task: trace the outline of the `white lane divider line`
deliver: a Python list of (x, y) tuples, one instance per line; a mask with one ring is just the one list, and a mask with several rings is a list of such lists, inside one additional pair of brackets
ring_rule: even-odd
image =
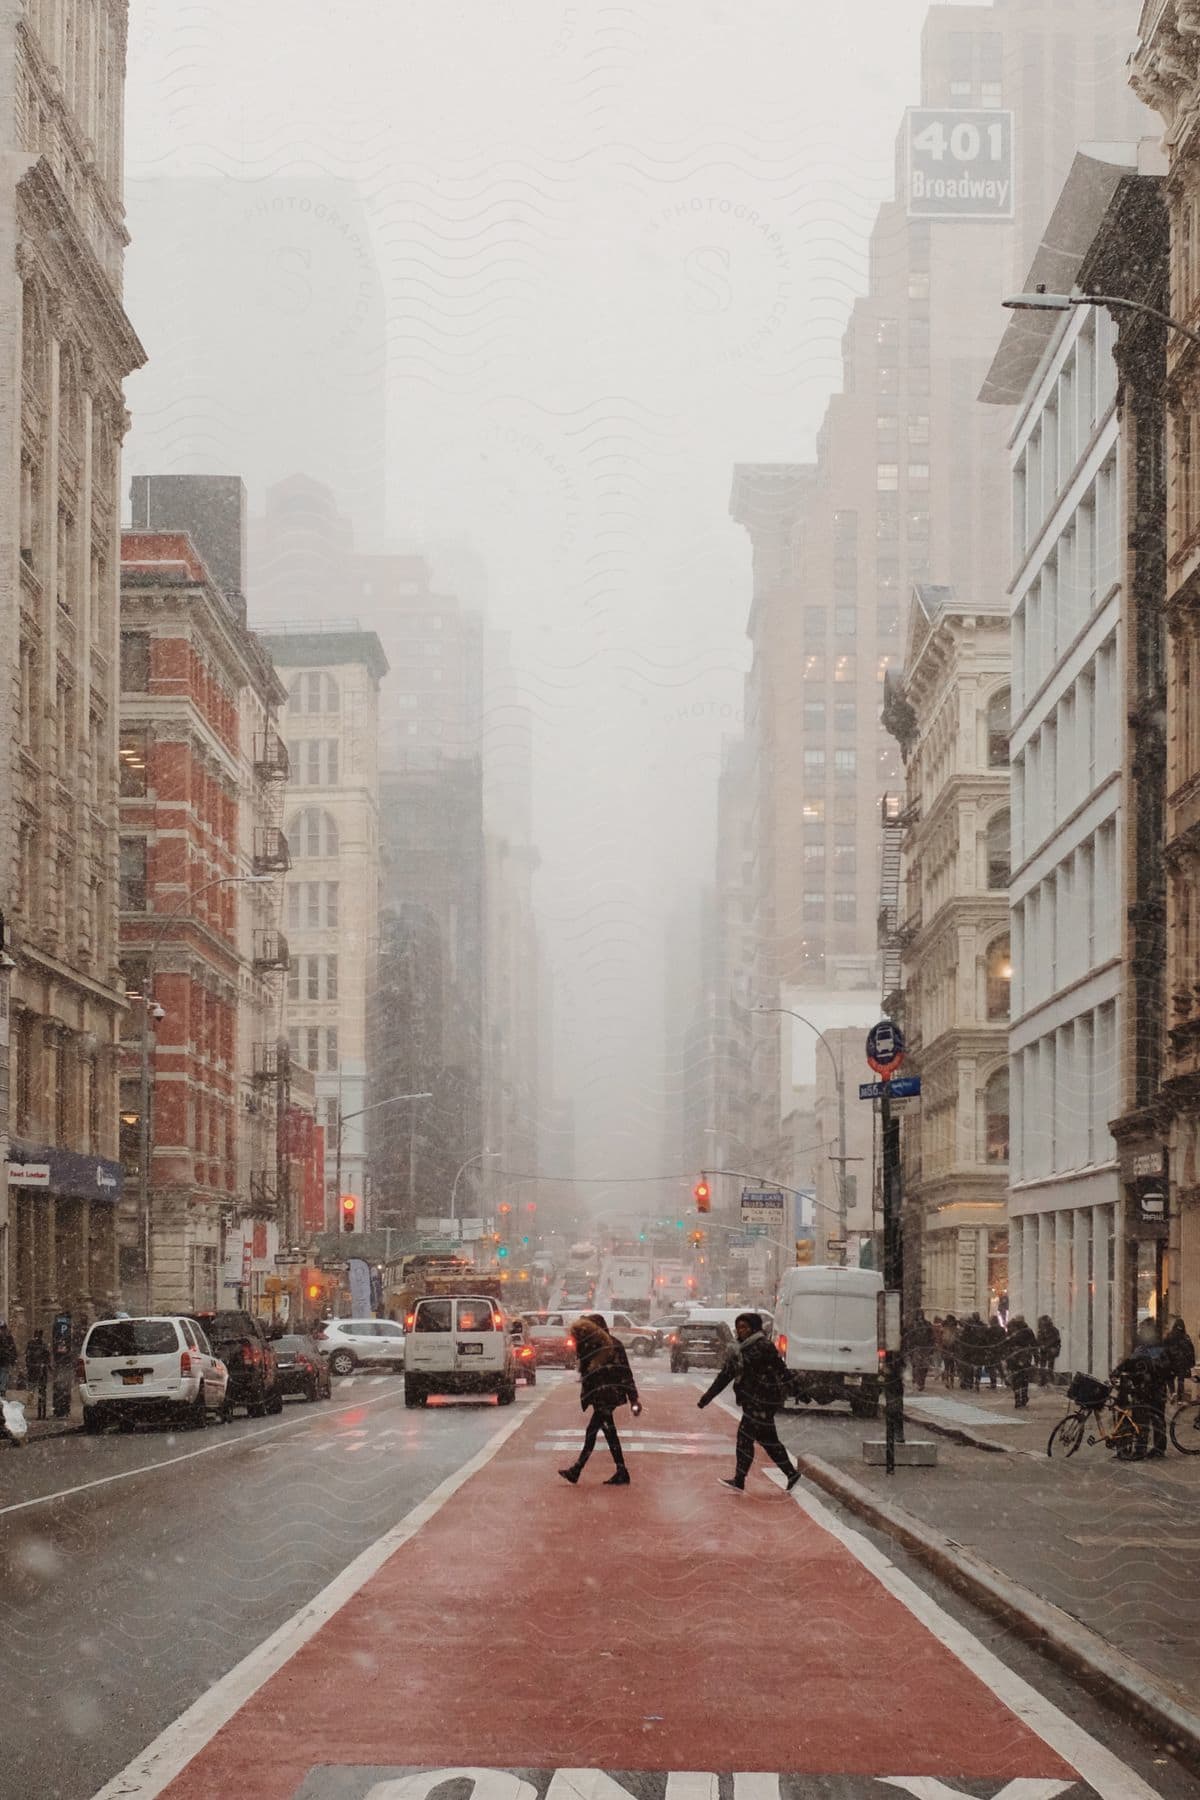
[[(628, 1455), (645, 1454), (681, 1455), (694, 1457), (713, 1456), (729, 1458), (729, 1446), (714, 1440), (710, 1445), (655, 1443), (629, 1441), (621, 1434), (622, 1447)], [(534, 1447), (536, 1451), (546, 1451), (561, 1455), (580, 1444), (580, 1433), (574, 1433), (569, 1441), (558, 1439), (539, 1440)]]
[[(295, 1434), (299, 1439), (306, 1427), (317, 1426), (342, 1413), (380, 1403), (394, 1396), (384, 1395), (374, 1399), (356, 1401), (352, 1407), (335, 1408), (314, 1418), (306, 1414), (295, 1415), (249, 1432), (225, 1436), (220, 1442), (108, 1475), (79, 1483), (74, 1486), (0, 1507), (0, 1518), (71, 1497), (78, 1494), (151, 1473), (200, 1457), (250, 1443), (256, 1439), (298, 1426), (302, 1429)], [(336, 1448), (336, 1441), (311, 1446), (308, 1454), (318, 1454), (322, 1448)]]
[(92, 1800), (155, 1800), (255, 1693), (305, 1645), (474, 1475), (485, 1467), (515, 1432), (524, 1426), (544, 1397), (537, 1397), (510, 1417), (483, 1447), (392, 1528), (350, 1562), (335, 1579), (243, 1659), (161, 1733), (146, 1749), (94, 1796)]

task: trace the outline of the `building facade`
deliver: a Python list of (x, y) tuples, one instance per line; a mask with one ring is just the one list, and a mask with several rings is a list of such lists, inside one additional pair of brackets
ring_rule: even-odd
[(331, 1204), (340, 1166), (341, 1191), (355, 1194), (361, 1202), (360, 1227), (369, 1215), (364, 1110), (368, 1103), (368, 1006), (374, 983), (378, 949), (380, 871), (378, 733), (380, 683), (389, 668), (378, 637), (348, 619), (315, 629), (260, 635), (288, 693), (281, 724), (290, 771), (284, 830), (290, 857), (284, 927), (289, 945), (286, 1022), (289, 1056), (316, 1077), (317, 1119), (326, 1129), (327, 1191)]
[[(1026, 378), (1011, 450), (1013, 487), (1012, 616), (1012, 936), (1010, 1290), (1015, 1311), (1051, 1315), (1062, 1332), (1064, 1364), (1107, 1374), (1129, 1334), (1125, 1298), (1128, 1257), (1116, 1145), (1110, 1125), (1121, 1110), (1121, 1016), (1126, 812), (1122, 776), (1125, 708), (1123, 498), (1113, 326), (1107, 312), (1079, 307), (1066, 314), (1015, 314), (993, 365), (989, 396), (1007, 401)], [(1124, 175), (1137, 165), (1133, 148), (1077, 157), (1025, 283), (1070, 289)]]
[(7, 0), (0, 7), (0, 105), (7, 156), (0, 191), (0, 258), (9, 286), (0, 338), (0, 402), (8, 444), (0, 471), (0, 689), (5, 697), (0, 734), (0, 903), (11, 953), (8, 1116), (0, 1121), (8, 1177), (0, 1196), (0, 1300), (19, 1341), (62, 1306), (82, 1315), (111, 1302), (117, 1290), (117, 1100), (119, 1023), (126, 1006), (118, 968), (116, 879), (118, 671), (119, 456), (127, 424), (121, 383), (145, 358), (121, 303), (125, 233), (122, 182), (126, 6), (123, 0), (45, 0), (33, 7)]
[(254, 1061), (265, 1018), (279, 1018), (279, 985), (288, 955), (279, 927), (286, 853), (272, 797), (283, 769), (266, 755), (283, 689), (237, 601), (216, 588), (186, 533), (125, 532), (121, 546), (120, 868), (121, 960), (128, 1004), (122, 1047), (120, 1113), (126, 1188), (121, 1214), (121, 1288), (152, 1310), (191, 1310), (220, 1304), (226, 1234), (241, 1216), (278, 1220), (280, 1203), (276, 1150), (280, 1068), (274, 1060), (264, 1081)]
[(911, 1300), (933, 1314), (990, 1314), (1008, 1288), (1006, 1210), (1009, 1169), (1009, 1088), (1008, 1037), (1012, 975), (1008, 896), (1010, 831), (1009, 767), (1010, 691), (1009, 618), (998, 602), (988, 611), (941, 587), (921, 586), (914, 591), (898, 700), (887, 712), (905, 757), (903, 910), (899, 933), (908, 1061), (922, 1079), (921, 1103), (907, 1111), (903, 1132), (904, 1196), (907, 1219), (906, 1280)]
[[(1200, 816), (1196, 798), (1200, 775), (1200, 470), (1200, 352), (1186, 336), (1172, 332), (1166, 342), (1166, 452), (1165, 681), (1167, 701), (1165, 834), (1167, 862), (1166, 975), (1168, 1013), (1158, 1117), (1167, 1161), (1170, 1255), (1160, 1281), (1171, 1311), (1194, 1321), (1200, 1308)], [(1146, 0), (1132, 70), (1134, 90), (1161, 116), (1168, 174), (1163, 187), (1169, 226), (1169, 282), (1167, 305), (1170, 315), (1195, 331), (1200, 310), (1200, 48), (1196, 35), (1197, 9), (1187, 0)]]

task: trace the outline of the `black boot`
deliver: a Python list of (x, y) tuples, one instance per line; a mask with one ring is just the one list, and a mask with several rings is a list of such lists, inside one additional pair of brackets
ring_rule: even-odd
[(630, 1478), (627, 1468), (623, 1464), (618, 1466), (614, 1474), (606, 1481), (605, 1485), (623, 1486), (630, 1485)]
[(558, 1471), (561, 1477), (573, 1485), (578, 1482), (583, 1471), (583, 1464), (577, 1463), (570, 1467)]

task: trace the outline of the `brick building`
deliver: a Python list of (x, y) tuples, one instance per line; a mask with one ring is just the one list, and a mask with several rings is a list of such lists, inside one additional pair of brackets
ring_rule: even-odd
[(5, 271), (5, 301), (0, 313), (0, 403), (5, 447), (0, 462), (0, 902), (9, 933), (11, 1034), (1, 1021), (0, 1145), (9, 1176), (0, 1189), (0, 1304), (20, 1342), (60, 1306), (85, 1314), (110, 1301), (116, 1286), (116, 1207), (121, 1179), (116, 1140), (117, 1037), (124, 1003), (118, 972), (116, 902), (118, 460), (126, 425), (121, 382), (145, 357), (123, 310), (122, 146), (127, 8), (123, 0), (42, 0), (34, 7), (7, 0), (0, 7), (0, 134), (6, 154), (0, 185), (0, 265)]
[[(278, 934), (287, 844), (273, 818), (280, 761), (272, 752), (274, 712), (285, 693), (237, 600), (216, 588), (187, 534), (178, 532), (127, 532), (122, 536), (120, 890), (122, 966), (129, 998), (121, 1070), (122, 1149), (127, 1178), (121, 1225), (122, 1286), (127, 1298), (166, 1310), (218, 1304), (225, 1233), (239, 1216), (275, 1217), (279, 1202), (276, 1141), (287, 1058), (242, 1068), (238, 1024), (246, 1008), (261, 1015), (288, 953)], [(267, 1127), (242, 1131), (250, 1094)]]

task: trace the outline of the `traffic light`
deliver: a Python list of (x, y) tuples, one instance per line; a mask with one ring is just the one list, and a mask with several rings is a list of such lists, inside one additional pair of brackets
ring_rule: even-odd
[(353, 1194), (344, 1194), (340, 1202), (342, 1227), (343, 1233), (352, 1233), (356, 1227), (356, 1223), (358, 1200)]
[(643, 1231), (639, 1233), (639, 1242), (646, 1242), (647, 1234)]
[(528, 1247), (530, 1243), (530, 1238), (527, 1236), (523, 1236), (521, 1240), (523, 1247)]
[(506, 1259), (509, 1254), (508, 1246), (503, 1244), (499, 1247), (498, 1256), (502, 1259)]
[(536, 1201), (531, 1201), (526, 1203), (525, 1210), (527, 1213), (532, 1214), (537, 1211), (537, 1205)]
[(693, 1194), (698, 1212), (707, 1213), (711, 1210), (711, 1190), (707, 1181), (702, 1178), (694, 1185)]
[(315, 1283), (309, 1283), (306, 1290), (307, 1298), (311, 1301), (316, 1301), (320, 1299), (321, 1293), (321, 1288), (319, 1284)]
[(690, 1241), (692, 1245), (698, 1247), (704, 1244), (705, 1238), (705, 1232), (702, 1230), (693, 1230), (689, 1235)]

